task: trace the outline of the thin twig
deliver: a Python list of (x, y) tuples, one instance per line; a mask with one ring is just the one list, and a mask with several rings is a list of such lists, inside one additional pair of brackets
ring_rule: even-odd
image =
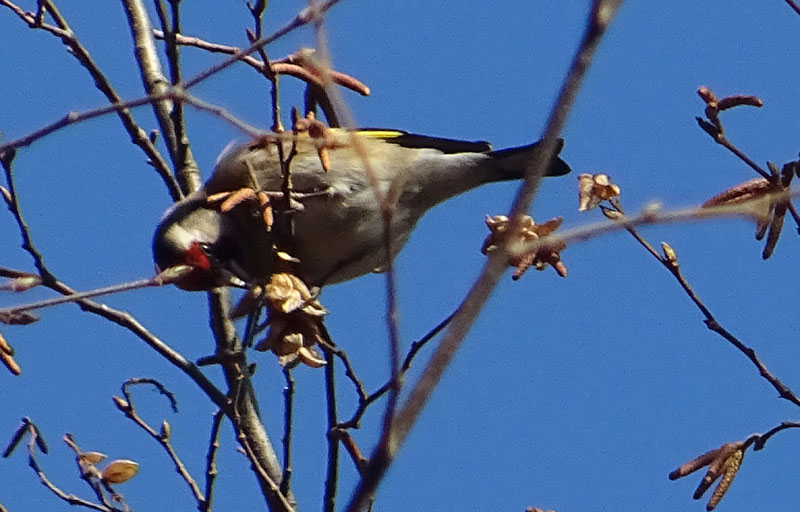
[(70, 112), (60, 119), (22, 137), (0, 144), (0, 157), (5, 158), (12, 150), (27, 146), (40, 139), (62, 128), (91, 119), (103, 116), (111, 113), (149, 104), (153, 101), (164, 99), (180, 100), (197, 108), (211, 113), (253, 138), (258, 137), (269, 139), (270, 135), (238, 119), (223, 108), (198, 99), (178, 89), (171, 89), (162, 94), (152, 95), (117, 103), (107, 106), (80, 112)]
[[(800, 400), (789, 387), (782, 383), (782, 381), (773, 375), (760, 360), (756, 354), (755, 350), (746, 345), (723, 327), (708, 313), (704, 312), (706, 318), (705, 323), (708, 328), (721, 336), (733, 345), (744, 354), (753, 364), (758, 370), (761, 376), (767, 380), (778, 392), (780, 397), (789, 401), (800, 407)], [(694, 293), (686, 283), (685, 290), (702, 311), (703, 311), (702, 303), (699, 303), (699, 299), (695, 299)], [(680, 277), (676, 276), (679, 280), (683, 280), (682, 274)]]
[(301, 27), (313, 20), (316, 13), (324, 13), (341, 0), (328, 0), (319, 5), (312, 10), (311, 5), (299, 12), (295, 18), (274, 32), (269, 36), (259, 39), (246, 48), (234, 54), (229, 58), (187, 80), (183, 84), (184, 89), (188, 89), (229, 67), (243, 57)]
[[(312, 70), (306, 69), (302, 64), (302, 60), (296, 53), (283, 58), (269, 61), (269, 67), (275, 74), (291, 76), (299, 79), (307, 83), (323, 87), (322, 79)], [(193, 37), (177, 34), (175, 40), (178, 45), (195, 47), (213, 53), (219, 53), (231, 55), (241, 52), (241, 48), (210, 42), (197, 37)], [(364, 96), (368, 96), (371, 91), (367, 85), (350, 75), (336, 70), (329, 70), (331, 80), (338, 85)], [(264, 61), (251, 56), (244, 56), (239, 60), (261, 73), (265, 67)], [(165, 35), (163, 31), (153, 29), (155, 39), (164, 39)]]
[(324, 487), (323, 512), (335, 512), (336, 508), (336, 497), (338, 489), (339, 445), (339, 440), (332, 435), (332, 431), (336, 427), (338, 420), (336, 396), (334, 354), (327, 349), (324, 353), (326, 361), (325, 372), (325, 383), (326, 391), (328, 440), (327, 438), (328, 451), (326, 477)]
[[(374, 492), (392, 461), (396, 450), (400, 448), (475, 319), (502, 275), (506, 263), (505, 248), (492, 256), (467, 296), (445, 335), (409, 396), (398, 412), (391, 427), (389, 442), (374, 451), (367, 469), (356, 490), (346, 510), (350, 512), (360, 511)], [(539, 151), (534, 156), (528, 167), (525, 181), (512, 208), (512, 219), (520, 218), (528, 210), (539, 180), (550, 161), (556, 147), (558, 136), (566, 122), (567, 116), (601, 39), (622, 0), (595, 0), (581, 44), (573, 60), (555, 106), (549, 118)]]
[(295, 390), (295, 383), (291, 373), (291, 369), (285, 366), (283, 372), (286, 384), (284, 391), (284, 426), (283, 449), (283, 467), (282, 476), (280, 484), (280, 490), (283, 495), (289, 494), (292, 469), (291, 458), (293, 415), (293, 409)]
[[(634, 227), (627, 227), (626, 229), (648, 252), (655, 258), (664, 263), (662, 256), (651, 246), (647, 240), (642, 237)], [(614, 210), (624, 215), (624, 212), (618, 199), (612, 197), (609, 201)]]
[(362, 474), (366, 468), (368, 461), (362, 454), (351, 434), (346, 429), (334, 428), (328, 436), (341, 442), (344, 446), (354, 465), (359, 474)]
[[(724, 217), (740, 217), (751, 218), (757, 215), (757, 207), (762, 201), (786, 199), (786, 192), (777, 192), (747, 201), (734, 204), (709, 207), (689, 207), (670, 210), (664, 210), (657, 204), (645, 206), (638, 214), (618, 220), (601, 221), (569, 229), (559, 233), (554, 233), (536, 240), (517, 243), (508, 248), (511, 254), (523, 254), (540, 248), (562, 243), (571, 244), (588, 241), (604, 235), (648, 225), (660, 225), (694, 221), (709, 220)], [(800, 191), (794, 191), (789, 197), (800, 197)]]
[(0, 277), (8, 278), (12, 279), (23, 278), (38, 278), (39, 276), (35, 274), (28, 272), (10, 268), (4, 267), (0, 267)]
[[(212, 330), (214, 334), (220, 364), (233, 400), (234, 407), (228, 409), (226, 413), (231, 420), (236, 432), (236, 438), (249, 460), (265, 499), (271, 510), (287, 512), (294, 510), (295, 504), (293, 494), (283, 495), (279, 486), (282, 475), (282, 469), (270, 440), (259, 417), (257, 400), (249, 378), (246, 357), (242, 350), (242, 345), (236, 334), (235, 327), (230, 319), (230, 292), (224, 289), (216, 289), (209, 293)], [(223, 357), (225, 354), (235, 354), (240, 357)]]
[(724, 128), (716, 110), (708, 110), (712, 107), (708, 106), (706, 111), (709, 121), (700, 117), (696, 117), (699, 126), (704, 131), (717, 143), (723, 146), (740, 159), (765, 179), (772, 182), (772, 178), (771, 174), (767, 172), (734, 145), (725, 135)]
[(200, 512), (210, 512), (213, 507), (213, 494), (214, 486), (218, 472), (216, 464), (216, 457), (219, 447), (219, 435), (223, 419), (225, 416), (223, 409), (218, 409), (213, 415), (208, 448), (206, 457), (205, 484), (204, 500), (199, 508)]
[(728, 139), (723, 133), (715, 140), (720, 144), (731, 152), (764, 178), (771, 181), (771, 177), (769, 173), (762, 168), (751, 159), (742, 151), (732, 143)]
[[(201, 183), (199, 169), (191, 151), (185, 123), (183, 101), (174, 101), (173, 107), (169, 113), (171, 125), (175, 132), (175, 156), (174, 163), (179, 181), (187, 192), (193, 192), (199, 188)], [(169, 1), (171, 8), (170, 12), (171, 24), (167, 18), (162, 0), (155, 0), (156, 8), (167, 48), (166, 54), (170, 72), (170, 82), (173, 87), (180, 83), (182, 79), (181, 72), (179, 46), (176, 42), (176, 37), (181, 31), (179, 1), (173, 0)], [(148, 39), (152, 41), (152, 35)]]
[[(342, 350), (338, 349), (332, 352), (342, 359), (348, 371), (348, 376), (352, 374), (351, 379), (356, 386), (359, 396), (359, 402), (355, 412), (350, 419), (337, 425), (339, 429), (360, 428), (360, 422), (362, 417), (369, 405), (385, 394), (391, 388), (391, 380), (388, 381), (374, 392), (367, 396), (364, 391), (360, 381), (356, 378), (346, 354)], [(457, 312), (455, 310), (424, 336), (418, 340), (413, 342), (403, 362), (401, 369), (401, 374), (405, 374), (411, 367), (412, 361), (420, 350), (434, 337), (443, 329), (448, 325)]]
[[(84, 299), (77, 302), (81, 309), (104, 318), (118, 325), (131, 332), (142, 340), (149, 346), (192, 379), (218, 407), (229, 410), (228, 398), (208, 380), (196, 366), (149, 331), (134, 317), (128, 313), (111, 308), (104, 304)], [(44, 285), (59, 293), (66, 295), (75, 295), (75, 291), (55, 278), (45, 266), (41, 254), (36, 250), (27, 225), (21, 211), (15, 189), (10, 158), (14, 155), (13, 151), (0, 156), (5, 173), (9, 191), (8, 197), (3, 196), (17, 223), (24, 246), (34, 259), (34, 264), (42, 277)]]
[(173, 394), (166, 389), (161, 383), (153, 379), (136, 378), (127, 380), (122, 386), (122, 391), (125, 397), (124, 401), (115, 399), (115, 404), (119, 410), (161, 445), (172, 461), (177, 472), (187, 484), (195, 499), (199, 509), (203, 510), (204, 495), (197, 484), (188, 471), (170, 442), (170, 430), (169, 425), (164, 419), (160, 432), (155, 430), (140, 417), (136, 411), (128, 388), (132, 385), (147, 384), (155, 386), (161, 394), (168, 398), (173, 411), (178, 411)]
[[(779, 379), (772, 374), (758, 357), (754, 349), (746, 345), (719, 323), (708, 308), (694, 291), (683, 274), (677, 260), (669, 257), (660, 255), (638, 232), (633, 225), (626, 228), (642, 246), (662, 264), (674, 277), (705, 318), (704, 322), (708, 329), (718, 334), (744, 354), (758, 370), (761, 376), (767, 380), (778, 392), (780, 397), (800, 406), (800, 399)], [(624, 215), (623, 211), (618, 201), (612, 201), (611, 203), (615, 210)]]
[(259, 463), (259, 457), (252, 444), (240, 430), (239, 439), (242, 447), (262, 485), (262, 489), (265, 493), (270, 510), (274, 509), (291, 512), (295, 510), (293, 506), (283, 494), (280, 490), (280, 486), (271, 477), (264, 466)]
[[(122, 99), (111, 85), (108, 79), (99, 68), (55, 7), (49, 0), (42, 4), (58, 23), (58, 27), (42, 23), (37, 23), (37, 16), (22, 9), (8, 0), (0, 0), (0, 4), (9, 8), (17, 14), (30, 27), (44, 30), (60, 38), (69, 51), (90, 74), (96, 86), (105, 96), (112, 105), (123, 104)], [(143, 150), (149, 161), (166, 185), (173, 199), (177, 200), (183, 196), (180, 189), (169, 167), (143, 129), (137, 125), (130, 112), (127, 108), (113, 108), (107, 112), (116, 112), (132, 141)], [(9, 143), (0, 145), (0, 153), (5, 152), (8, 147), (19, 147), (30, 144), (36, 138), (32, 138), (29, 143), (13, 145)], [(73, 114), (69, 114), (60, 122), (68, 124), (67, 120)]]
[(764, 434), (757, 437), (755, 441), (753, 449), (756, 451), (763, 449), (767, 441), (773, 436), (779, 432), (788, 429), (796, 428), (800, 428), (800, 422), (783, 421), (781, 424), (773, 428)]
[[(341, 360), (345, 368), (345, 373), (348, 378), (353, 384), (358, 395), (359, 407), (369, 398), (362, 383), (355, 373), (354, 368), (348, 357), (346, 352), (339, 347), (331, 344), (327, 339), (325, 342), (321, 342), (320, 345), (324, 350), (326, 354), (330, 353)], [(341, 424), (335, 426), (342, 428), (347, 428), (353, 427), (358, 428), (358, 422), (352, 425), (353, 420), (349, 420), (346, 427)], [(358, 415), (359, 420), (361, 415)]]
[[(93, 491), (98, 499), (108, 509), (119, 510), (112, 506), (104, 492), (105, 488), (100, 484), (101, 476), (98, 470), (92, 465), (85, 463), (82, 456), (84, 452), (80, 449), (71, 434), (67, 433), (61, 439), (76, 453), (76, 463), (81, 477)], [(128, 507), (124, 505), (125, 509)]]
[(35, 455), (36, 443), (38, 436), (36, 427), (31, 423), (27, 428), (30, 438), (28, 444), (28, 464), (34, 471), (43, 485), (57, 496), (58, 498), (71, 505), (75, 505), (103, 512), (112, 512), (118, 510), (107, 503), (103, 504), (95, 503), (78, 497), (74, 494), (68, 494), (51, 482), (39, 465)]
[(799, 5), (793, 0), (785, 0), (788, 5), (799, 15), (800, 15), (800, 5)]
[(243, 347), (248, 348), (253, 346), (256, 335), (261, 332), (262, 328), (258, 326), (258, 320), (264, 308), (264, 300), (263, 300), (265, 292), (262, 286), (262, 288), (259, 296), (255, 298), (256, 301), (256, 305), (253, 309), (247, 316), (243, 338)]
[[(283, 128), (281, 120), (281, 110), (279, 96), (279, 80), (278, 75), (273, 68), (263, 45), (257, 50), (262, 60), (262, 65), (260, 69), (261, 74), (270, 82), (270, 93), (272, 117), (272, 123), (271, 130), (274, 132), (282, 132)], [(248, 7), (254, 20), (255, 32), (248, 31), (247, 34), (251, 43), (263, 37), (263, 15), (267, 4), (266, 0), (257, 0), (254, 5), (248, 3)]]
[(39, 274), (45, 286), (50, 286), (56, 280), (46, 267), (44, 263), (42, 254), (38, 251), (34, 244), (30, 234), (30, 230), (22, 214), (20, 206), (14, 178), (12, 165), (15, 154), (13, 150), (9, 152), (0, 152), (0, 164), (3, 168), (8, 189), (8, 195), (3, 194), (3, 198), (8, 208), (11, 212), (17, 224), (22, 242), (22, 249), (29, 253), (33, 259), (33, 263)]
[(225, 109), (214, 104), (199, 99), (184, 92), (179, 92), (179, 89), (173, 89), (170, 94), (174, 98), (185, 102), (200, 110), (206, 111), (227, 122), (244, 133), (254, 138), (258, 137), (267, 140), (270, 136), (262, 130), (242, 121)]
[[(121, 0), (127, 17), (133, 41), (134, 55), (145, 91), (149, 95), (156, 95), (163, 94), (169, 87), (168, 82), (162, 71), (160, 62), (155, 47), (149, 16), (141, 0)], [(163, 99), (150, 102), (174, 167), (178, 168), (177, 155), (177, 146), (175, 130), (170, 118), (170, 111), (173, 107), (168, 100)]]
[[(0, 314), (12, 314), (31, 311), (68, 303), (79, 303), (83, 300), (97, 297), (112, 294), (149, 287), (159, 287), (164, 285), (167, 281), (159, 274), (152, 277), (106, 287), (97, 288), (92, 290), (64, 295), (30, 303), (22, 304), (5, 308), (0, 308)], [(44, 278), (42, 278), (40, 284), (44, 284)]]

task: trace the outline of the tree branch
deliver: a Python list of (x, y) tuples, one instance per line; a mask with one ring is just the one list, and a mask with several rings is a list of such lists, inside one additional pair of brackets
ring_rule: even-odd
[[(390, 435), (385, 436), (386, 441), (377, 447), (370, 458), (370, 462), (347, 508), (349, 512), (360, 511), (374, 492), (392, 461), (396, 452), (400, 448), (475, 319), (502, 275), (506, 262), (504, 247), (491, 257), (478, 279), (462, 303), (443, 339), (435, 351), (428, 364), (392, 423)], [(585, 33), (550, 117), (540, 147), (529, 164), (526, 179), (512, 207), (511, 219), (518, 219), (528, 210), (538, 183), (553, 155), (558, 136), (566, 122), (567, 116), (601, 39), (622, 0), (595, 0)]]
[[(55, 27), (40, 22), (35, 14), (26, 12), (8, 0), (0, 0), (0, 5), (4, 5), (16, 13), (30, 27), (44, 30), (60, 38), (69, 51), (91, 75), (97, 88), (101, 91), (112, 105), (121, 104), (122, 99), (113, 88), (107, 78), (92, 59), (87, 51), (80, 42), (50, 0), (43, 0), (44, 8), (58, 21), (59, 27)], [(127, 108), (113, 108), (108, 112), (115, 111), (133, 142), (143, 150), (149, 161), (164, 182), (173, 199), (177, 200), (183, 196), (180, 189), (169, 167), (142, 128), (138, 126)], [(7, 147), (20, 147), (29, 143), (12, 145), (7, 143), (0, 146), (0, 152), (4, 152)], [(61, 121), (66, 125), (71, 113)]]

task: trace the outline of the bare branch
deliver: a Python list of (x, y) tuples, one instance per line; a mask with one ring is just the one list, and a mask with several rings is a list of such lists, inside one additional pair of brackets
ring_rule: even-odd
[[(45, 24), (37, 24), (37, 18), (35, 14), (26, 12), (8, 0), (0, 0), (0, 4), (10, 8), (24, 21), (32, 28), (43, 29), (60, 38), (69, 51), (90, 74), (96, 86), (105, 96), (112, 105), (121, 104), (123, 100), (112, 87), (107, 77), (103, 74), (90, 55), (77, 38), (53, 4), (48, 0), (44, 0), (43, 5), (58, 23), (58, 27)], [(173, 199), (177, 200), (183, 196), (169, 167), (142, 128), (138, 126), (127, 108), (118, 108), (109, 110), (116, 112), (133, 142), (143, 150), (151, 164), (165, 183)], [(0, 153), (4, 153), (9, 146), (17, 148), (28, 144), (11, 145), (7, 143), (0, 146)], [(67, 123), (70, 113), (61, 121)]]
[[(175, 132), (175, 153), (173, 163), (176, 168), (176, 173), (185, 190), (192, 192), (199, 188), (201, 180), (198, 166), (192, 154), (186, 129), (183, 103), (175, 100), (170, 116), (171, 125)], [(179, 1), (170, 0), (172, 24), (168, 21), (162, 0), (155, 0), (156, 8), (165, 38), (167, 49), (167, 57), (170, 73), (170, 82), (173, 87), (181, 82), (182, 78), (181, 73), (179, 47), (175, 41), (176, 35), (181, 32)], [(146, 37), (153, 46), (152, 36), (141, 33), (140, 37)]]
[[(145, 91), (149, 95), (159, 95), (164, 93), (170, 85), (163, 74), (152, 36), (151, 25), (148, 14), (141, 0), (121, 0), (127, 17), (133, 40), (135, 59), (138, 66)], [(173, 166), (177, 168), (177, 146), (175, 130), (170, 117), (173, 106), (167, 99), (159, 99), (151, 103), (171, 158), (173, 162)], [(199, 188), (199, 176), (195, 188)]]
[[(360, 381), (355, 375), (346, 353), (337, 347), (333, 347), (331, 351), (342, 360), (346, 368), (347, 375), (357, 388), (359, 402), (358, 406), (350, 419), (337, 425), (338, 429), (360, 428), (360, 421), (367, 408), (375, 401), (388, 392), (392, 384), (391, 379), (374, 392), (367, 396)], [(400, 373), (404, 374), (411, 368), (411, 364), (416, 355), (427, 343), (447, 326), (457, 312), (453, 312), (424, 336), (418, 340), (413, 342), (403, 362)]]
[(284, 430), (283, 445), (284, 449), (283, 454), (283, 470), (280, 485), (280, 491), (284, 496), (289, 494), (292, 470), (291, 457), (293, 414), (293, 410), (295, 387), (295, 383), (289, 367), (284, 367), (283, 372), (286, 384), (284, 391)]
[[(200, 371), (196, 366), (151, 333), (129, 313), (113, 309), (103, 304), (84, 299), (77, 302), (82, 310), (90, 312), (102, 317), (130, 331), (191, 378), (207, 395), (218, 407), (228, 410), (229, 404), (225, 395), (214, 386)], [(9, 195), (3, 197), (17, 222), (23, 242), (23, 246), (32, 256), (35, 264), (43, 280), (44, 285), (64, 295), (74, 295), (75, 291), (55, 278), (45, 266), (41, 255), (34, 246), (29, 230), (21, 213), (14, 185), (11, 163), (14, 151), (12, 150), (0, 155), (1, 162), (4, 168), (9, 189)]]
[(269, 36), (259, 39), (243, 50), (234, 54), (229, 58), (188, 80), (183, 83), (184, 88), (188, 89), (225, 69), (247, 55), (289, 33), (305, 25), (313, 20), (314, 15), (324, 13), (341, 0), (328, 0), (313, 8), (310, 6), (304, 9), (291, 21), (279, 29)]
[[(314, 71), (303, 66), (305, 59), (298, 54), (294, 54), (284, 58), (269, 61), (269, 66), (273, 73), (295, 77), (309, 84), (313, 84), (324, 88), (323, 80)], [(233, 55), (243, 50), (237, 47), (209, 42), (200, 38), (177, 34), (175, 38), (176, 44), (194, 47), (214, 53), (221, 53), (229, 55)], [(334, 70), (329, 70), (330, 79), (336, 84), (351, 90), (363, 96), (369, 96), (370, 88), (362, 82), (348, 74)], [(250, 56), (244, 56), (240, 60), (261, 73), (266, 67), (263, 61)], [(154, 28), (153, 33), (156, 39), (165, 39), (165, 33)]]
[[(747, 356), (747, 357), (759, 371), (760, 375), (770, 383), (778, 392), (780, 397), (800, 407), (800, 399), (793, 393), (791, 389), (769, 371), (753, 349), (742, 342), (719, 323), (708, 308), (694, 291), (681, 271), (677, 256), (673, 248), (663, 242), (665, 256), (661, 256), (638, 232), (634, 226), (626, 228), (642, 246), (662, 264), (674, 277), (705, 318), (704, 322), (708, 329), (718, 334)], [(616, 200), (611, 203), (616, 210), (624, 216), (624, 212)]]
[(205, 486), (204, 499), (199, 509), (202, 512), (209, 512), (212, 510), (214, 485), (218, 474), (216, 463), (216, 457), (219, 447), (219, 434), (223, 419), (225, 416), (223, 409), (218, 409), (213, 416), (208, 450), (206, 455)]
[(30, 437), (28, 444), (28, 463), (37, 475), (42, 484), (60, 499), (69, 504), (83, 507), (104, 512), (112, 512), (118, 510), (110, 506), (107, 502), (104, 504), (99, 504), (82, 499), (73, 494), (68, 494), (51, 482), (39, 465), (36, 458), (35, 449), (37, 442), (40, 437), (38, 430), (33, 423), (29, 422), (25, 427)]
[(792, 10), (799, 15), (800, 15), (800, 5), (798, 5), (798, 3), (793, 0), (785, 0), (786, 2)]
[[(104, 506), (105, 510), (119, 510), (112, 506), (105, 494), (103, 490), (108, 490), (101, 483), (101, 476), (98, 470), (91, 464), (84, 463), (83, 451), (78, 447), (71, 434), (68, 433), (63, 436), (62, 440), (74, 451), (76, 455), (75, 460), (80, 474), (80, 478), (85, 481), (88, 486), (92, 489), (98, 499)], [(123, 504), (124, 510), (128, 510), (127, 506)], [(111, 489), (112, 497), (115, 493)]]
[(130, 379), (122, 384), (122, 390), (125, 400), (114, 396), (114, 402), (116, 406), (125, 416), (136, 424), (161, 445), (172, 461), (178, 473), (188, 485), (199, 507), (202, 511), (204, 496), (199, 487), (188, 471), (170, 442), (170, 428), (165, 419), (159, 432), (155, 430), (140, 417), (136, 411), (128, 388), (132, 385), (141, 384), (149, 384), (155, 386), (161, 394), (168, 398), (173, 411), (178, 412), (174, 396), (159, 382), (153, 379)]
[(235, 328), (230, 318), (230, 295), (228, 290), (219, 289), (209, 292), (212, 328), (217, 346), (217, 356), (223, 370), (228, 387), (231, 391), (233, 407), (226, 412), (236, 429), (237, 439), (251, 463), (263, 494), (272, 511), (293, 511), (295, 506), (294, 497), (290, 494), (286, 497), (280, 490), (282, 469), (270, 440), (259, 418), (257, 400), (250, 382), (246, 359), (240, 340), (236, 336)]
[(783, 421), (781, 424), (771, 429), (767, 432), (756, 439), (753, 447), (754, 451), (758, 451), (763, 449), (767, 441), (773, 436), (779, 432), (784, 430), (796, 428), (800, 428), (800, 422)]
[(212, 113), (252, 137), (269, 137), (264, 132), (240, 120), (222, 108), (195, 98), (184, 92), (173, 89), (159, 95), (149, 96), (122, 102), (108, 106), (80, 112), (70, 112), (61, 119), (50, 124), (25, 136), (0, 144), (0, 158), (5, 159), (9, 158), (10, 152), (18, 148), (27, 146), (40, 139), (64, 127), (115, 112), (148, 104), (153, 101), (163, 99), (179, 100), (190, 104), (201, 110)]
[(324, 354), (326, 359), (325, 374), (326, 398), (327, 404), (328, 450), (326, 475), (324, 487), (323, 512), (335, 512), (336, 508), (336, 497), (338, 489), (339, 447), (339, 440), (332, 435), (333, 430), (337, 424), (338, 420), (335, 380), (335, 371), (333, 355), (331, 351), (325, 350)]
[[(368, 467), (347, 508), (349, 512), (360, 511), (376, 488), (419, 415), (477, 315), (499, 280), (505, 267), (505, 257), (490, 257), (481, 275), (464, 300), (445, 335), (409, 396), (395, 417), (386, 443), (382, 443), (373, 453)], [(567, 116), (601, 39), (621, 2), (596, 0), (593, 5), (585, 33), (571, 65), (570, 70), (548, 121), (544, 136), (540, 144), (541, 150), (536, 153), (528, 167), (526, 180), (513, 205), (511, 219), (518, 219), (528, 210), (539, 180), (551, 159), (555, 150), (558, 136), (566, 122)], [(504, 255), (504, 250), (497, 253)]]

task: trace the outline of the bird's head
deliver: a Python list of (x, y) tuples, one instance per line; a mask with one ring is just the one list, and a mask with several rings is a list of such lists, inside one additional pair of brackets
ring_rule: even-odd
[(196, 291), (207, 290), (219, 286), (244, 286), (249, 277), (242, 266), (245, 249), (241, 242), (243, 238), (239, 236), (237, 226), (232, 219), (216, 210), (208, 208), (203, 198), (185, 200), (171, 207), (164, 215), (155, 232), (152, 246), (154, 260), (159, 271), (179, 265), (187, 265), (193, 269), (174, 284), (185, 290)]

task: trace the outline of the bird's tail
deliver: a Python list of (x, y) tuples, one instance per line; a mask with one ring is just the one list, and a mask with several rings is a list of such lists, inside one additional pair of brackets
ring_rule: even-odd
[[(540, 141), (530, 145), (511, 148), (490, 152), (489, 155), (496, 159), (499, 169), (507, 176), (505, 179), (511, 180), (523, 178), (526, 167), (531, 159), (533, 152), (540, 148)], [(544, 176), (561, 176), (569, 173), (571, 170), (568, 164), (558, 157), (564, 143), (560, 138), (557, 143), (557, 150)]]

